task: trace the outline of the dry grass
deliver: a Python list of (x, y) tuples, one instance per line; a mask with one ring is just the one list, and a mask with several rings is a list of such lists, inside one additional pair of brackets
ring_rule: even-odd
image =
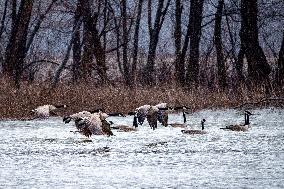
[(121, 112), (125, 113), (133, 110), (140, 105), (149, 104), (156, 104), (162, 102), (166, 102), (173, 106), (185, 105), (192, 108), (192, 111), (209, 108), (216, 108), (223, 107), (225, 108), (234, 107), (243, 103), (243, 102), (256, 101), (266, 97), (262, 90), (255, 90), (252, 92), (242, 89), (237, 92), (220, 92), (217, 90), (213, 92), (203, 88), (192, 90), (187, 90), (173, 86), (166, 86), (147, 88), (142, 88), (130, 89), (124, 86), (110, 87), (99, 87), (85, 84), (75, 85), (63, 85), (54, 90), (50, 91), (48, 88), (48, 84), (43, 84), (23, 85), (21, 89), (16, 90), (10, 86), (12, 85), (4, 80), (0, 80), (0, 112), (1, 110), (0, 119), (13, 118), (17, 118), (15, 119), (30, 117), (30, 110), (40, 105), (47, 104), (64, 104), (69, 105), (67, 108), (59, 112), (59, 115), (65, 115), (84, 110), (90, 110), (98, 108), (103, 108), (108, 112)]

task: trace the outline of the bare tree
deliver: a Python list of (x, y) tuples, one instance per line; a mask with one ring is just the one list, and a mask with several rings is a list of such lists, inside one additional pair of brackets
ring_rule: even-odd
[(218, 77), (219, 86), (223, 89), (225, 89), (227, 85), (226, 73), (224, 57), (223, 51), (222, 36), (222, 32), (221, 34), (222, 28), (222, 17), (224, 4), (224, 0), (219, 0), (218, 3), (217, 10), (215, 16), (214, 38), (214, 42), (216, 50), (217, 58)]
[(147, 63), (144, 69), (145, 83), (147, 85), (153, 85), (154, 83), (154, 70), (156, 54), (156, 51), (159, 39), (159, 35), (163, 24), (165, 19), (166, 14), (171, 0), (167, 0), (165, 6), (164, 4), (165, 0), (160, 0), (158, 1), (158, 5), (156, 10), (156, 14), (154, 24), (153, 26), (152, 22), (152, 0), (148, 0), (148, 27), (150, 39), (148, 53)]
[(96, 60), (96, 69), (103, 83), (105, 84), (109, 82), (106, 71), (107, 71), (106, 62), (106, 53), (100, 38), (100, 34), (98, 28), (97, 28), (99, 12), (92, 13), (90, 0), (79, 0), (81, 4), (84, 24), (84, 26), (86, 30), (92, 37), (92, 42), (94, 46), (93, 51), (94, 49), (94, 53)]
[(128, 33), (127, 14), (127, 2), (128, 1), (124, 0), (122, 1), (121, 2), (121, 7), (122, 25), (122, 36), (123, 44), (122, 42), (123, 60), (123, 66), (124, 76), (126, 84), (126, 85), (130, 86), (131, 82), (130, 71), (130, 67), (128, 59), (128, 37), (129, 39)]
[(283, 31), (283, 36), (281, 46), (279, 53), (278, 64), (276, 79), (276, 81), (279, 86), (283, 86), (284, 82), (284, 33)]
[[(78, 30), (76, 30), (74, 34), (73, 47), (73, 65), (72, 63), (73, 82), (77, 82), (80, 78), (81, 80), (81, 73), (80, 68), (81, 70), (81, 36), (79, 28)], [(80, 2), (77, 2), (77, 4), (74, 17), (74, 26), (72, 27), (76, 27), (76, 25), (79, 21), (81, 19), (82, 13), (82, 8)]]
[(73, 30), (70, 41), (67, 47), (66, 53), (63, 60), (56, 70), (52, 84), (52, 89), (56, 87), (57, 87), (58, 84), (60, 79), (60, 76), (66, 65), (69, 59), (72, 48), (72, 47), (74, 44), (74, 40), (76, 40), (77, 31), (78, 31), (82, 22), (79, 18), (77, 21), (76, 19), (73, 26)]
[(182, 4), (180, 0), (176, 0), (175, 3), (175, 28), (174, 32), (175, 50), (176, 59), (175, 62), (175, 75), (176, 81), (182, 85), (184, 85), (185, 79), (185, 56), (188, 45), (189, 39), (189, 26), (187, 29), (187, 33), (188, 33), (185, 38), (185, 42), (182, 49), (182, 42), (181, 44), (182, 38), (182, 21), (181, 16), (182, 18), (182, 12), (183, 8)]
[(8, 0), (6, 0), (4, 4), (4, 9), (0, 24), (1, 24), (0, 27), (0, 40), (1, 40), (3, 32), (4, 32), (5, 23), (7, 12)]
[[(267, 62), (266, 57), (262, 49), (259, 44), (258, 35), (258, 28), (257, 23), (258, 19), (258, 13), (257, 0), (245, 1), (247, 0), (241, 0), (241, 20), (242, 18), (240, 35), (241, 43), (241, 49), (239, 53), (239, 62), (242, 62), (245, 55), (248, 62), (248, 73), (249, 79), (254, 85), (258, 86), (264, 84), (269, 88), (269, 76), (271, 69)], [(240, 65), (244, 63), (238, 64)]]
[(9, 76), (14, 78), (15, 84), (18, 89), (20, 86), (20, 79), (22, 71), (23, 71), (24, 59), (26, 56), (26, 46), (28, 31), (28, 27), (30, 22), (32, 10), (33, 8), (33, 0), (22, 0), (20, 3), (19, 9), (15, 15), (16, 7), (16, 6), (17, 5), (13, 4), (12, 9), (13, 14), (12, 23), (12, 27), (11, 34), (9, 40), (9, 42), (6, 48), (5, 62), (3, 68), (3, 72)]
[(135, 76), (137, 68), (138, 52), (139, 35), (140, 27), (141, 16), (143, 3), (144, 0), (139, 0), (138, 3), (136, 19), (135, 23), (134, 34), (133, 45), (132, 62), (131, 76), (132, 84), (135, 82)]
[(40, 14), (38, 20), (37, 20), (35, 25), (27, 41), (26, 50), (27, 53), (30, 48), (31, 44), (32, 44), (34, 39), (40, 28), (42, 23), (54, 5), (58, 0), (52, 0), (50, 4), (49, 4), (47, 8), (44, 12), (45, 13)]
[(190, 7), (190, 23), (189, 27), (190, 31), (190, 41), (189, 58), (189, 62), (186, 76), (186, 80), (189, 85), (191, 85), (198, 86), (199, 82), (199, 48), (201, 36), (201, 32), (202, 26), (201, 27), (203, 11), (204, 4), (204, 0), (191, 0)]

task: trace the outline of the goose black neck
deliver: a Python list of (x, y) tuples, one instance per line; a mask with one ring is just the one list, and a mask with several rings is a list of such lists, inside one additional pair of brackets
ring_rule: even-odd
[(245, 125), (249, 125), (250, 124), (249, 119), (249, 117), (250, 115), (246, 113), (245, 116)]
[(111, 112), (113, 113), (108, 113), (109, 116), (119, 116), (124, 117), (122, 113), (118, 112)]
[(66, 106), (64, 105), (53, 105), (57, 108), (64, 108)]
[(137, 116), (135, 114), (133, 121), (133, 125), (136, 129), (138, 127), (138, 123)]
[(202, 130), (204, 130), (204, 124), (206, 120), (204, 119), (202, 119), (201, 124)]
[(186, 119), (186, 115), (184, 111), (183, 112), (183, 116), (184, 122), (185, 124), (187, 120)]

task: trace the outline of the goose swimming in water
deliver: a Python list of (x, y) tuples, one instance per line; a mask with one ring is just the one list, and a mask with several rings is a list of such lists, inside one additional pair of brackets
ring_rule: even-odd
[(64, 105), (48, 105), (50, 104), (46, 105), (39, 106), (36, 108), (30, 111), (38, 118), (48, 118), (50, 116), (57, 116), (56, 111), (57, 109), (61, 108), (65, 108), (68, 106)]
[(183, 110), (182, 114), (183, 118), (183, 123), (170, 123), (168, 124), (172, 127), (176, 127), (185, 128), (187, 127), (186, 120), (187, 122), (186, 115), (186, 114), (184, 110)]
[(249, 117), (254, 114), (250, 113), (252, 112), (246, 111), (244, 112), (245, 118), (245, 122), (244, 124), (232, 125), (227, 126), (224, 128), (219, 128), (224, 130), (239, 131), (248, 131), (249, 127), (250, 129), (250, 124)]
[(184, 134), (193, 134), (191, 135), (198, 134), (205, 134), (208, 132), (204, 131), (204, 124), (206, 120), (204, 119), (202, 119), (201, 122), (201, 126), (202, 130), (196, 130), (190, 129), (186, 130), (182, 130), (180, 131)]
[(137, 131), (137, 128), (136, 127), (132, 127), (127, 125), (117, 124), (114, 125), (114, 124), (112, 121), (109, 121), (110, 125), (113, 125), (115, 126), (111, 126), (111, 129), (114, 129), (122, 132), (126, 132)]

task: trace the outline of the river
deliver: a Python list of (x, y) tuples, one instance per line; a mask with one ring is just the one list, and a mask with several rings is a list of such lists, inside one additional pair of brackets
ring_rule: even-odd
[[(139, 127), (137, 132), (122, 132), (114, 131), (115, 136), (110, 137), (102, 136), (93, 136), (89, 139), (79, 134), (70, 132), (75, 130), (74, 123), (64, 124), (61, 118), (51, 118), (44, 120), (22, 121), (0, 121), (0, 188), (117, 188), (227, 188), (284, 188), (284, 110), (280, 109), (269, 108), (252, 110), (255, 115), (251, 116), (251, 129), (247, 132), (224, 131), (218, 128), (231, 124), (244, 123), (244, 117), (240, 111), (228, 109), (224, 110), (204, 110), (188, 115), (188, 127), (200, 129), (200, 120), (206, 118), (205, 129), (208, 133), (204, 135), (183, 135), (180, 128), (163, 127), (158, 124), (158, 129), (154, 131), (150, 129), (147, 123)], [(117, 123), (132, 125), (132, 117), (112, 117), (107, 119)], [(170, 114), (169, 122), (182, 122), (182, 114)]]

